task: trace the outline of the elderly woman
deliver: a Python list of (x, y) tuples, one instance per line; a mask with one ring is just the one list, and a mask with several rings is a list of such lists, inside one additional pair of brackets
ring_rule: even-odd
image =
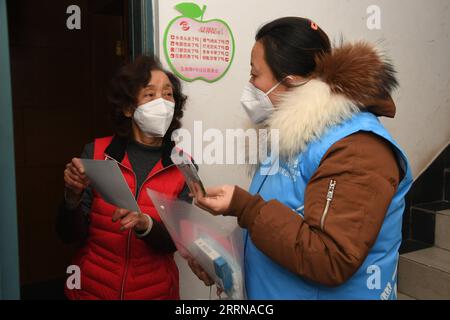
[(114, 109), (115, 136), (97, 139), (92, 143), (86, 145), (80, 158), (117, 161), (125, 179), (134, 194), (141, 209), (141, 213), (116, 208), (108, 203), (90, 186), (80, 159), (75, 158), (67, 165), (64, 173), (65, 189), (65, 200), (60, 210), (58, 222), (59, 235), (67, 242), (77, 242), (82, 244), (72, 263), (81, 268), (81, 289), (64, 288), (68, 299), (179, 299), (179, 273), (173, 255), (176, 249), (149, 197), (144, 190), (148, 188), (187, 200), (189, 195), (183, 176), (172, 162), (170, 156), (174, 144), (171, 140), (171, 134), (179, 127), (186, 98), (182, 93), (179, 80), (172, 74), (162, 69), (161, 65), (151, 57), (141, 56), (132, 63), (122, 68), (113, 81), (111, 99)]

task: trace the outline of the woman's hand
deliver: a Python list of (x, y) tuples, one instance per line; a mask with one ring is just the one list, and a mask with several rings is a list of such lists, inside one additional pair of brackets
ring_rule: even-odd
[[(206, 286), (210, 286), (214, 285), (214, 281), (204, 270), (201, 266), (194, 258), (190, 257), (188, 259), (187, 257), (188, 264), (191, 269), (198, 278), (203, 281)], [(219, 296), (223, 293), (223, 289), (217, 287), (217, 295)]]
[(150, 227), (150, 223), (151, 219), (148, 219), (144, 214), (136, 212), (131, 211), (126, 209), (117, 208), (113, 214), (112, 219), (114, 223), (120, 220), (121, 227), (119, 231), (124, 231), (133, 228), (138, 233), (143, 233)]
[(190, 257), (187, 260), (189, 266), (194, 273), (199, 279), (203, 281), (206, 286), (211, 286), (214, 284), (214, 280), (207, 274), (201, 266), (194, 258)]
[(209, 212), (214, 215), (222, 215), (228, 211), (232, 198), (236, 186), (226, 185), (217, 187), (209, 188), (206, 191), (207, 195), (204, 197), (198, 186), (194, 186), (194, 195), (195, 199), (194, 203), (199, 207)]
[(66, 201), (73, 204), (78, 202), (84, 190), (89, 186), (90, 182), (85, 173), (84, 166), (79, 158), (74, 158), (71, 162), (67, 164), (64, 173), (64, 178), (66, 190)]

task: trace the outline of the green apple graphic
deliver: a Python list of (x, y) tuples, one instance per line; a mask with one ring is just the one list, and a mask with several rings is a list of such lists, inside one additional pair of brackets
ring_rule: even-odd
[(175, 74), (180, 78), (186, 81), (191, 82), (197, 80), (202, 80), (210, 83), (215, 82), (222, 78), (228, 71), (232, 63), (235, 52), (235, 42), (231, 29), (225, 21), (219, 19), (215, 19), (204, 21), (203, 18), (207, 7), (200, 8), (196, 3), (180, 3), (174, 8), (182, 14), (170, 21), (165, 31), (164, 38), (164, 48), (165, 56), (170, 67)]

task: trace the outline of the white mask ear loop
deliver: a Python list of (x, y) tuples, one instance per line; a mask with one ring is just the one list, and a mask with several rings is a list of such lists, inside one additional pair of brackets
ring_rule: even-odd
[[(292, 87), (299, 87), (304, 85), (308, 83), (311, 79), (308, 79), (303, 82), (297, 83), (292, 84)], [(284, 79), (288, 78), (292, 80), (293, 80), (295, 79), (291, 76), (288, 76)]]
[(280, 82), (279, 82), (266, 93), (265, 92), (266, 96), (267, 96), (275, 90), (282, 82), (281, 80)]
[(292, 77), (290, 76), (285, 76), (287, 77), (283, 78), (283, 80), (279, 82), (266, 93), (267, 96), (271, 93), (281, 84), (282, 84), (283, 81), (288, 78), (292, 79)]

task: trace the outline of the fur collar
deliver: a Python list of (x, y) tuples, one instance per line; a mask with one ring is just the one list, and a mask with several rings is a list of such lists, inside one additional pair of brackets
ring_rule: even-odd
[(391, 97), (391, 91), (398, 86), (395, 76), (395, 72), (390, 62), (371, 45), (363, 42), (352, 44), (346, 44), (333, 49), (332, 53), (319, 56), (316, 60), (316, 70), (308, 83), (292, 89), (280, 97), (280, 102), (272, 115), (265, 123), (265, 127), (269, 129), (279, 129), (279, 146), (280, 158), (291, 159), (304, 149), (310, 142), (320, 138), (327, 129), (342, 122), (361, 110), (369, 111), (378, 116), (395, 117), (395, 106)]

